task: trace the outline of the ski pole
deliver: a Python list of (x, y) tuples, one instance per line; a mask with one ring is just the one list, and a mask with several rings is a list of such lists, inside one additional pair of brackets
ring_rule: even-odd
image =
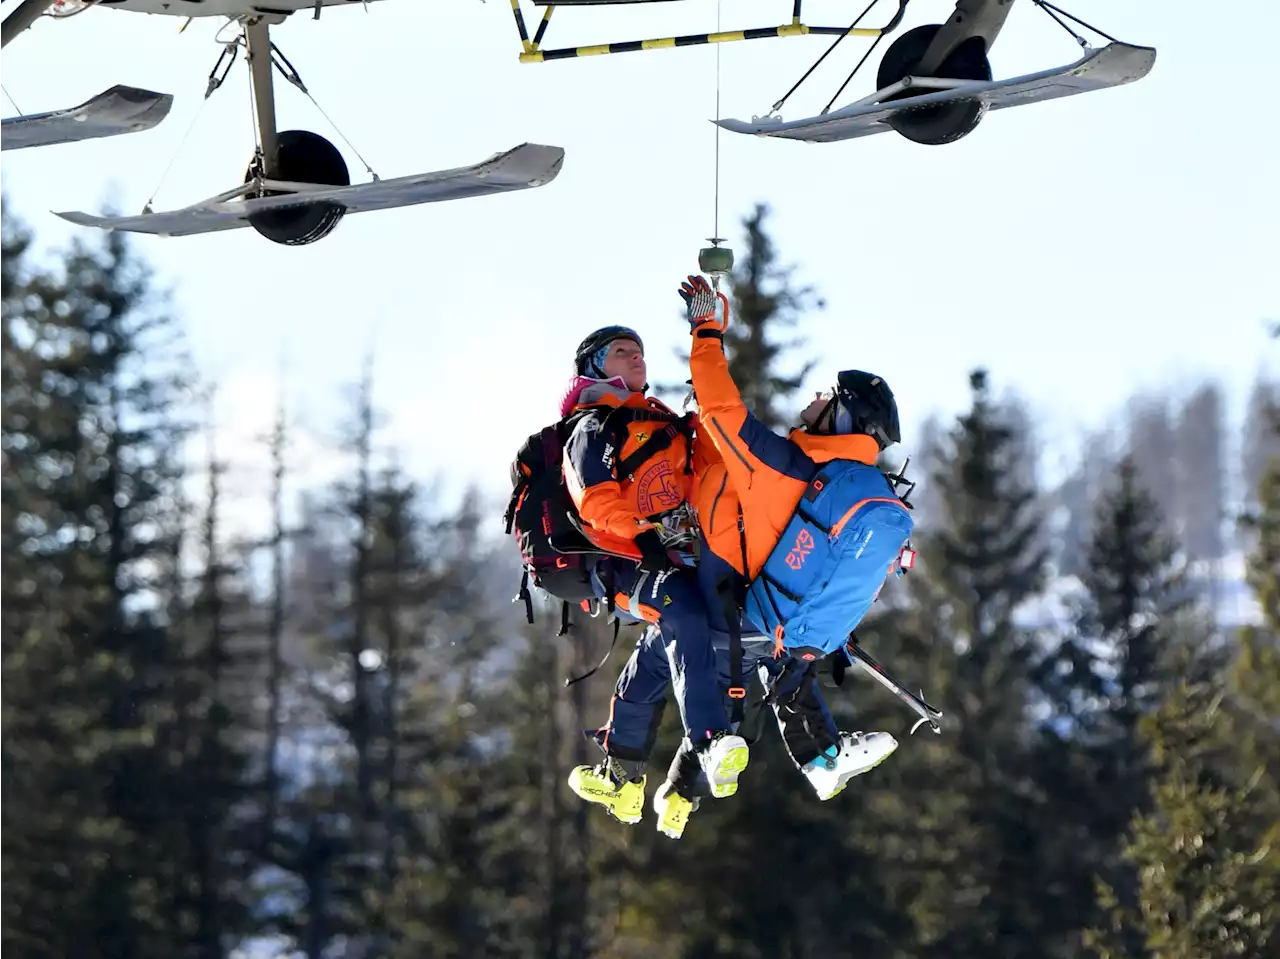
[(941, 735), (941, 728), (937, 720), (943, 715), (941, 711), (924, 700), (922, 689), (919, 696), (912, 693), (885, 670), (883, 666), (862, 648), (852, 633), (844, 648), (846, 654), (852, 665), (857, 665), (892, 692), (905, 704), (921, 717), (911, 726), (910, 734), (914, 734), (921, 724), (928, 722), (935, 734)]

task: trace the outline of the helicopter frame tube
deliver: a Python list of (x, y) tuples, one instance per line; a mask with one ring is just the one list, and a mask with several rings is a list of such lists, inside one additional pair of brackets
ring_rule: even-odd
[(0, 47), (6, 46), (19, 35), (34, 24), (46, 10), (53, 6), (54, 0), (24, 0), (5, 18), (0, 26)]
[[(532, 0), (545, 11), (531, 38), (518, 0), (510, 1), (522, 47), (519, 61), (529, 63), (649, 50), (791, 36), (820, 35), (836, 37), (828, 49), (772, 108), (769, 114), (750, 121), (715, 119), (719, 127), (736, 132), (814, 142), (832, 142), (892, 130), (917, 144), (938, 145), (953, 143), (974, 131), (989, 111), (1135, 82), (1150, 71), (1156, 55), (1152, 48), (1123, 43), (1045, 0), (1030, 0), (1059, 23), (1086, 51), (1075, 63), (1004, 80), (994, 78), (989, 55), (1017, 0), (954, 0), (954, 8), (944, 22), (920, 25), (898, 35), (881, 56), (875, 92), (851, 105), (831, 112), (836, 100), (878, 44), (902, 24), (909, 0), (896, 0), (897, 10), (883, 27), (860, 25), (879, 1), (870, 0), (851, 25), (843, 27), (809, 26), (802, 21), (802, 0), (793, 0), (791, 23), (778, 26), (550, 49), (541, 47), (556, 6), (580, 7), (665, 2), (676, 0)], [(776, 112), (846, 36), (872, 37), (871, 46), (820, 113), (802, 120), (784, 122)], [(1067, 18), (1107, 39), (1110, 45), (1097, 51), (1066, 22)]]
[[(812, 26), (802, 23), (802, 0), (793, 0), (792, 22), (785, 25), (589, 45), (543, 50), (541, 45), (554, 10), (559, 6), (608, 5), (609, 0), (534, 0), (534, 5), (544, 7), (544, 12), (534, 36), (530, 38), (519, 0), (510, 0), (522, 48), (519, 60), (523, 63), (538, 63), (563, 59), (751, 40), (812, 35), (823, 36), (855, 36), (878, 38), (889, 34), (900, 24), (909, 0), (898, 0), (898, 10), (888, 23), (880, 27), (836, 26)], [(669, 2), (673, 0), (613, 0), (614, 3), (638, 3)]]

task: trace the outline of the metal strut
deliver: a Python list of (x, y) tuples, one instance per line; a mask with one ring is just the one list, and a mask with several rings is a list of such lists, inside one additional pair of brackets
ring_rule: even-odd
[(260, 163), (259, 176), (269, 179), (278, 178), (278, 148), (274, 98), (271, 44), (268, 24), (264, 18), (256, 17), (244, 24), (246, 55), (250, 69), (250, 76), (259, 143)]
[(1065, 17), (1101, 36), (1112, 43), (1120, 43), (1117, 39), (1068, 12), (1045, 0), (1031, 0), (1034, 4), (1040, 8), (1073, 37), (1082, 48), (1089, 48), (1089, 43), (1061, 19)]
[[(847, 36), (863, 34), (857, 25), (867, 16), (879, 0), (870, 0), (867, 6), (849, 26), (842, 31), (833, 42), (779, 100), (775, 101), (771, 108), (771, 113), (776, 113), (796, 91)], [(875, 32), (873, 43), (860, 59), (842, 85), (841, 90), (848, 84), (870, 56), (881, 39), (893, 32), (902, 23), (909, 0), (898, 0), (898, 8), (894, 15), (886, 25)], [(829, 102), (824, 113), (831, 107)]]
[(337, 134), (357, 156), (374, 182), (381, 180), (369, 163), (323, 108), (304, 83), (299, 72), (270, 38), (268, 24), (259, 17), (244, 25), (242, 37), (227, 43), (209, 76), (205, 95), (206, 99), (222, 85), (234, 64), (239, 46), (243, 43), (250, 68), (250, 75), (261, 160), (258, 164), (258, 176), (263, 179), (278, 178), (278, 133), (275, 112), (273, 68), (278, 69), (282, 77), (306, 96)]

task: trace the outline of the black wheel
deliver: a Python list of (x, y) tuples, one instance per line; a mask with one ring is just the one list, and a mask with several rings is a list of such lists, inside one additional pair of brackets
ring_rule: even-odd
[[(287, 130), (278, 133), (278, 171), (274, 179), (330, 186), (350, 186), (349, 170), (341, 154), (327, 138), (306, 130)], [(251, 226), (261, 235), (274, 242), (285, 245), (306, 245), (328, 236), (346, 213), (345, 206), (329, 202), (300, 202), (297, 206), (254, 213), (248, 217)], [(251, 169), (245, 173), (245, 183), (253, 177)], [(279, 195), (279, 191), (264, 191), (264, 195)]]
[[(986, 111), (985, 103), (975, 100), (963, 100), (905, 110), (885, 121), (897, 132), (914, 142), (929, 145), (941, 145), (956, 141), (976, 128)], [(877, 88), (882, 89), (912, 74), (941, 25), (933, 24), (916, 27), (897, 38), (882, 58), (877, 72)], [(943, 62), (935, 76), (942, 79), (989, 81), (993, 78), (982, 38), (970, 37), (961, 43)], [(921, 91), (905, 91), (887, 98), (886, 102), (922, 95)]]

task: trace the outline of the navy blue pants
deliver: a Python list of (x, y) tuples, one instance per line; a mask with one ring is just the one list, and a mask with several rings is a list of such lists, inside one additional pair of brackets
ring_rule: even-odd
[[(708, 613), (694, 568), (649, 572), (626, 560), (608, 561), (596, 570), (602, 597), (611, 585), (618, 611), (636, 620), (661, 624), (655, 654), (640, 662), (634, 654), (624, 669), (617, 688), (627, 694), (614, 696), (609, 721), (599, 734), (602, 745), (619, 758), (641, 759), (651, 746), (664, 704), (666, 684), (672, 681), (686, 734), (694, 745), (730, 728), (719, 682), (717, 657), (712, 642)], [(622, 739), (615, 739), (611, 730), (624, 729)], [(654, 701), (650, 690), (655, 684), (659, 694)]]
[[(668, 682), (673, 682), (677, 702), (682, 704), (696, 700), (700, 708), (710, 708), (700, 688), (696, 697), (688, 696), (689, 688), (672, 652), (675, 646), (661, 626), (651, 626), (642, 634), (617, 680), (607, 723), (594, 736), (606, 754), (633, 761), (647, 763), (666, 702)], [(772, 706), (780, 733), (797, 768), (816, 758), (824, 749), (839, 742), (838, 728), (819, 692), (814, 674), (815, 665), (786, 656), (774, 659), (772, 641), (757, 634), (743, 638), (743, 682), (753, 669), (766, 691), (772, 694)], [(711, 632), (715, 676), (715, 703), (721, 728), (727, 728), (732, 703), (727, 694), (730, 683), (728, 633)]]

